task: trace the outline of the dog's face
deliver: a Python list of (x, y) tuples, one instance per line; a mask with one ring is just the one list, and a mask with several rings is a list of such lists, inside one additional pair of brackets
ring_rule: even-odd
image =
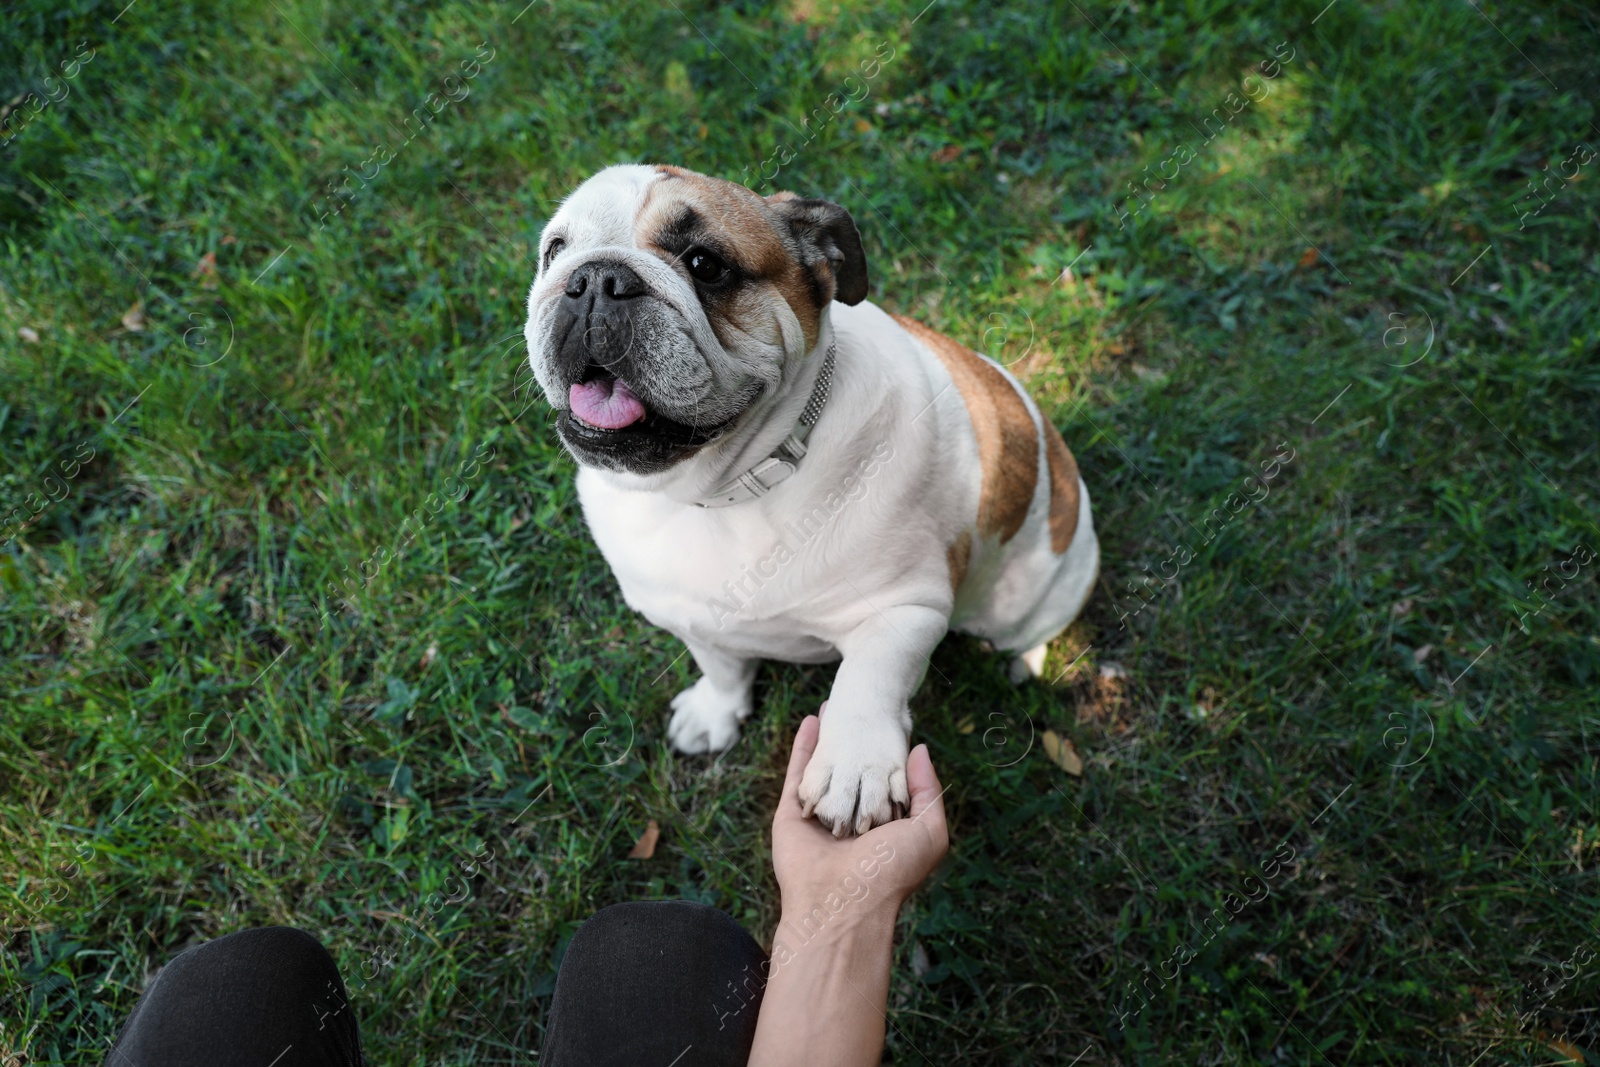
[(557, 433), (581, 464), (642, 474), (664, 471), (716, 440), (782, 388), (817, 342), (825, 309), (832, 300), (855, 304), (867, 295), (866, 265), (856, 227), (843, 207), (782, 192), (765, 199), (740, 185), (675, 167), (611, 166), (585, 182), (564, 203), (543, 231), (525, 331), (535, 378), (558, 413)]

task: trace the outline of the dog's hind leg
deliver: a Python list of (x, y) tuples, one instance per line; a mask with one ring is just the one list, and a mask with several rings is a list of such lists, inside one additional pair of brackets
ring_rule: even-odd
[(1042, 674), (1048, 649), (1048, 643), (1042, 643), (1012, 659), (1008, 667), (1008, 677), (1013, 684), (1019, 686), (1025, 683), (1031, 678), (1040, 678)]
[(753, 686), (758, 660), (739, 657), (715, 648), (686, 642), (703, 675), (693, 686), (678, 693), (672, 700), (673, 714), (668, 726), (668, 738), (677, 751), (688, 754), (722, 751), (732, 747), (740, 736), (740, 723), (751, 714), (753, 703)]

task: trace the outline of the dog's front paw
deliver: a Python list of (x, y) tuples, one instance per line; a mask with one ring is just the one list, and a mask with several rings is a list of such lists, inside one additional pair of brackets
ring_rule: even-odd
[(739, 723), (751, 713), (751, 699), (748, 691), (733, 693), (715, 687), (703, 676), (695, 685), (677, 694), (671, 701), (674, 712), (668, 724), (668, 739), (678, 752), (688, 754), (725, 751), (736, 743), (740, 735)]
[(874, 826), (885, 824), (904, 814), (910, 804), (905, 774), (908, 752), (906, 732), (892, 721), (869, 727), (840, 721), (830, 731), (830, 722), (825, 717), (816, 748), (804, 773), (798, 793), (806, 815), (814, 815), (838, 837), (848, 833), (864, 834)]

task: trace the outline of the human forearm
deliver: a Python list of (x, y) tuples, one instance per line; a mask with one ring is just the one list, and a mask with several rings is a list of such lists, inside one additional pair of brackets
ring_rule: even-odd
[(825, 1064), (870, 1067), (881, 1062), (895, 914), (887, 909), (840, 914), (818, 929), (793, 920), (794, 910), (786, 908), (774, 940), (771, 970), (763, 998), (750, 1064), (754, 1067)]

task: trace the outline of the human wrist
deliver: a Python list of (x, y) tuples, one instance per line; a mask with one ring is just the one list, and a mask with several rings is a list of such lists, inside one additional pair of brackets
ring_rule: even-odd
[(892, 925), (906, 897), (897, 893), (875, 892), (858, 899), (842, 898), (826, 892), (816, 893), (784, 893), (780, 891), (780, 919), (797, 919), (816, 917), (819, 911), (827, 915), (829, 927), (835, 925), (852, 929)]
[(785, 894), (782, 900), (778, 926), (774, 933), (774, 957), (780, 944), (797, 951), (802, 946), (829, 946), (852, 947), (891, 941), (901, 901), (898, 897), (885, 893), (869, 894), (859, 900), (824, 894)]

